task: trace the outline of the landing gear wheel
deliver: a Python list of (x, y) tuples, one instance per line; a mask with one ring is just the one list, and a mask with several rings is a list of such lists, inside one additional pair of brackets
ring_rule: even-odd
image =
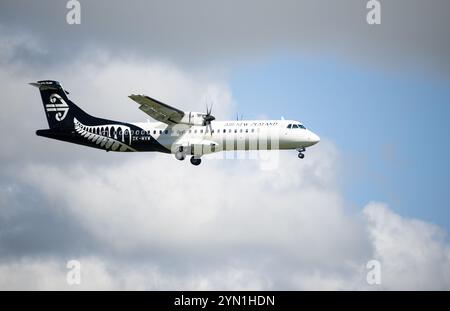
[(299, 154), (298, 152), (298, 156), (301, 160), (302, 159), (306, 156), (304, 154), (300, 152)]
[(190, 161), (192, 165), (196, 166), (200, 165), (201, 161), (201, 159), (199, 158), (195, 158), (197, 157), (192, 156), (190, 160)]
[(179, 151), (175, 153), (175, 155), (176, 159), (181, 161), (185, 159), (186, 158), (186, 154), (183, 152)]

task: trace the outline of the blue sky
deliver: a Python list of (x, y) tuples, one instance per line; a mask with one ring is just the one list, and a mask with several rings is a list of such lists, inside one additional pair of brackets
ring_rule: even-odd
[(331, 58), (283, 54), (248, 65), (236, 67), (232, 74), (231, 85), (238, 112), (246, 118), (256, 118), (264, 114), (267, 118), (277, 119), (281, 116), (301, 121), (323, 138), (334, 142), (343, 156), (342, 185), (347, 200), (362, 208), (369, 200), (388, 202), (393, 209), (403, 215), (420, 218), (450, 228), (450, 214), (447, 203), (449, 199), (448, 188), (450, 173), (447, 157), (446, 137), (450, 130), (448, 119), (449, 112), (450, 82), (442, 77), (412, 70), (401, 73), (369, 65), (355, 65)]

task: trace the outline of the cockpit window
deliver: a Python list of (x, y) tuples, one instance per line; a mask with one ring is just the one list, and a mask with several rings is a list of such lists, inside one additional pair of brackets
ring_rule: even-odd
[(306, 129), (306, 127), (304, 125), (300, 124), (290, 124), (286, 127), (289, 129)]

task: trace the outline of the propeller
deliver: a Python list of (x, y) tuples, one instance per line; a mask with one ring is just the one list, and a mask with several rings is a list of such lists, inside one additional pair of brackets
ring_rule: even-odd
[(211, 135), (212, 135), (212, 129), (211, 122), (215, 120), (215, 117), (212, 115), (211, 114), (213, 105), (212, 103), (210, 107), (208, 107), (208, 104), (206, 104), (206, 115), (203, 116), (204, 122), (203, 120), (203, 125), (207, 127), (209, 126), (209, 130)]

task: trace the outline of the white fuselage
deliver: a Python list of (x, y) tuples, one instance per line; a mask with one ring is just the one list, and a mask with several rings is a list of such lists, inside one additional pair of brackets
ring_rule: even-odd
[(319, 142), (320, 138), (314, 133), (303, 126), (300, 122), (291, 120), (243, 120), (241, 121), (212, 121), (210, 126), (193, 126), (177, 124), (173, 126), (158, 122), (134, 123), (137, 126), (149, 134), (166, 148), (176, 152), (177, 147), (181, 146), (185, 147), (194, 146), (215, 146), (210, 150), (202, 149), (202, 154), (231, 150), (265, 150), (288, 149), (299, 149), (311, 146)]

